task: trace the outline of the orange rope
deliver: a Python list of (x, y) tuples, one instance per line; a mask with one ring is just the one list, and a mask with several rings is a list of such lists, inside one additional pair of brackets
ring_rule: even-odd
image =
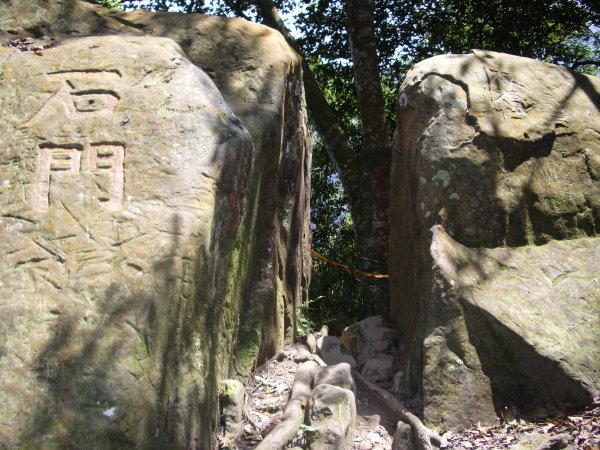
[(390, 275), (382, 274), (374, 274), (367, 272), (362, 271), (330, 260), (325, 257), (317, 252), (313, 249), (311, 249), (311, 254), (316, 258), (336, 268), (364, 276), (380, 279), (388, 279)]

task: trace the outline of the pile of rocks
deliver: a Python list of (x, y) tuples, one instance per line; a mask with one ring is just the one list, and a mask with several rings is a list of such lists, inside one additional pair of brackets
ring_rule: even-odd
[(386, 389), (391, 388), (397, 368), (398, 352), (398, 331), (384, 326), (384, 319), (380, 316), (372, 316), (345, 328), (342, 333), (340, 341), (343, 346), (356, 360), (357, 368), (366, 379)]
[(347, 363), (355, 370), (359, 371), (368, 380), (386, 389), (392, 388), (397, 369), (398, 351), (398, 334), (396, 330), (385, 327), (383, 318), (379, 316), (371, 316), (344, 329), (340, 338), (328, 335), (327, 327), (322, 328), (318, 340), (309, 336), (308, 340), (309, 346), (314, 339), (315, 345), (315, 350), (328, 365), (334, 365), (342, 362)]

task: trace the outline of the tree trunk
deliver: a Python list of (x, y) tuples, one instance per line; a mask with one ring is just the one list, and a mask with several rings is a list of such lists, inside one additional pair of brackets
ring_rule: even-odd
[[(357, 95), (363, 131), (361, 159), (363, 191), (353, 206), (353, 217), (357, 234), (357, 245), (361, 259), (359, 263), (361, 269), (370, 272), (387, 273), (389, 222), (388, 217), (391, 150), (385, 116), (385, 104), (381, 85), (372, 0), (346, 0), (347, 18), (347, 29), (352, 55)], [(373, 312), (386, 311), (388, 306), (387, 281), (381, 282), (377, 290), (369, 289), (367, 295), (374, 297)]]
[[(358, 159), (333, 111), (327, 102), (307, 62), (303, 60), (303, 74), (308, 110), (330, 158), (334, 163), (349, 201), (357, 243), (359, 269), (369, 272), (387, 273), (389, 223), (388, 218), (389, 194), (389, 174), (391, 151), (385, 117), (384, 101), (380, 81), (373, 15), (373, 4), (371, 0), (348, 0), (346, 4), (349, 18), (347, 26), (351, 45), (360, 111), (363, 128), (363, 145), (360, 159)], [(265, 24), (281, 32), (291, 46), (301, 54), (301, 50), (282, 20), (272, 0), (257, 0), (255, 4)], [(366, 279), (364, 284), (363, 299), (372, 301), (370, 313), (388, 311), (388, 289), (387, 280)]]

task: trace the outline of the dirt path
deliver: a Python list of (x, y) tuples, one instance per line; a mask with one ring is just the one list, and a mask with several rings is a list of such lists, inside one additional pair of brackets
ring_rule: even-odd
[(391, 449), (394, 430), (396, 426), (393, 413), (389, 411), (378, 401), (370, 396), (369, 393), (359, 387), (357, 391), (357, 414), (355, 434), (353, 449), (360, 450), (384, 450)]
[[(240, 450), (252, 450), (275, 425), (280, 422), (298, 366), (301, 361), (297, 361), (297, 350), (292, 346), (288, 346), (283, 352), (283, 357), (281, 361), (269, 360), (262, 366), (258, 368), (246, 387), (249, 397), (249, 401), (245, 411), (243, 433), (237, 444)], [(359, 389), (356, 399), (357, 413), (353, 449), (360, 450), (387, 450), (391, 449), (393, 430), (395, 426), (392, 416), (364, 391)], [(301, 431), (289, 446), (304, 445), (305, 437)]]
[[(441, 449), (477, 449), (488, 450), (522, 448), (531, 447), (513, 447), (518, 443), (525, 443), (529, 440), (546, 436), (551, 439), (541, 447), (556, 449), (565, 448), (569, 444), (571, 449), (592, 450), (600, 450), (600, 402), (583, 411), (565, 413), (558, 417), (538, 422), (514, 421), (505, 424), (488, 427), (477, 427), (457, 433), (449, 432), (443, 435)], [(236, 443), (238, 450), (253, 450), (269, 431), (281, 421), (298, 366), (303, 360), (294, 346), (287, 346), (278, 360), (269, 360), (256, 370), (251, 380), (245, 385), (249, 398), (244, 414), (243, 433)], [(390, 450), (392, 446), (392, 437), (396, 426), (394, 413), (359, 385), (356, 398), (357, 414), (352, 450)], [(302, 429), (287, 447), (306, 447), (306, 431)], [(219, 443), (218, 449), (229, 449), (224, 443)]]

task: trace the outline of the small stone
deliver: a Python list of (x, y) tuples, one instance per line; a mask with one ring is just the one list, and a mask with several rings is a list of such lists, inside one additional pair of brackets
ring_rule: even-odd
[(340, 363), (319, 368), (316, 373), (314, 379), (314, 385), (316, 386), (320, 384), (330, 384), (350, 390), (356, 394), (356, 385), (351, 373), (351, 366), (347, 363)]
[(362, 440), (364, 441), (360, 442), (359, 447), (360, 450), (369, 450), (373, 448), (373, 444), (372, 442), (367, 440)]
[(343, 354), (340, 342), (338, 338), (334, 336), (321, 336), (317, 341), (317, 351), (326, 364), (333, 365), (344, 362), (348, 363), (352, 368), (356, 368), (356, 361), (351, 355)]

